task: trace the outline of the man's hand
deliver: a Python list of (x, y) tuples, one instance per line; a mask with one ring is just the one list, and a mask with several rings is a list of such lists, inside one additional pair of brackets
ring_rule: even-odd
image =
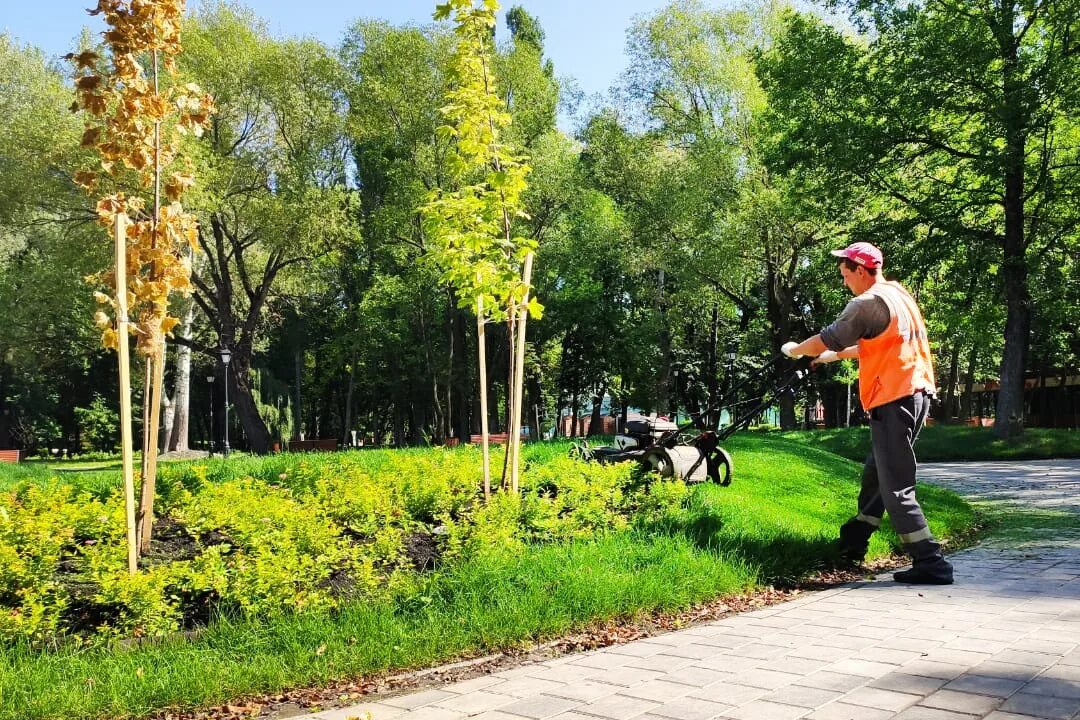
[(821, 364), (834, 362), (840, 359), (839, 355), (836, 351), (826, 350), (811, 361), (811, 366), (815, 367)]
[(802, 357), (801, 353), (793, 353), (793, 350), (800, 344), (793, 341), (790, 341), (783, 344), (781, 348), (781, 352), (788, 357), (793, 358)]

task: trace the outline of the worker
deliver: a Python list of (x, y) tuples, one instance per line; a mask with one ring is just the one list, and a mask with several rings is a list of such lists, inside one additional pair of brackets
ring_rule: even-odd
[(912, 584), (952, 584), (953, 566), (942, 556), (941, 547), (930, 530), (916, 495), (916, 459), (913, 447), (926, 417), (935, 388), (933, 368), (924, 320), (915, 301), (900, 283), (885, 280), (882, 273), (883, 257), (880, 249), (867, 242), (856, 242), (841, 250), (833, 250), (843, 282), (855, 296), (832, 324), (804, 342), (786, 342), (781, 349), (788, 357), (815, 356), (814, 365), (845, 359), (859, 359), (859, 397), (870, 418), (872, 448), (864, 464), (857, 514), (840, 528), (840, 548), (843, 559), (856, 564), (864, 559), (872, 533), (879, 527), (885, 510), (912, 561), (912, 568), (894, 574), (895, 581)]

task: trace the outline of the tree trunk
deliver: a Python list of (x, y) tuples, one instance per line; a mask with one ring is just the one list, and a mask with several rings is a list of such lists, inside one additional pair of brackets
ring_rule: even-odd
[[(189, 441), (191, 378), (191, 348), (184, 344), (177, 344), (171, 431), (168, 436), (167, 451), (188, 451)], [(194, 315), (194, 303), (189, 300), (181, 318), (181, 323), (178, 329), (181, 337), (190, 337)]]
[(343, 435), (342, 440), (345, 445), (351, 445), (352, 441), (353, 417), (352, 413), (353, 397), (355, 387), (356, 365), (356, 352), (354, 348), (351, 355), (350, 368), (345, 401), (343, 428)]
[(302, 381), (303, 359), (303, 351), (297, 348), (294, 352), (294, 376), (295, 398), (294, 432), (297, 438), (301, 436), (303, 429), (303, 416), (302, 393), (301, 389)]
[(660, 327), (658, 340), (661, 362), (660, 372), (656, 386), (656, 410), (659, 415), (667, 415), (670, 408), (670, 396), (672, 353), (671, 333), (668, 322), (666, 303), (665, 272), (661, 269), (658, 273), (658, 282), (656, 307), (660, 322)]
[(1027, 281), (1025, 223), (1025, 171), (1026, 129), (1029, 112), (1025, 109), (1024, 86), (1019, 72), (1018, 43), (1012, 31), (1014, 17), (1009, 6), (1002, 18), (1001, 43), (1004, 107), (1002, 114), (1005, 126), (1004, 218), (1005, 222), (1002, 271), (1007, 314), (1004, 335), (1004, 347), (1000, 370), (1000, 387), (995, 415), (994, 434), (999, 438), (1006, 438), (1021, 434), (1023, 427), (1024, 387), (1024, 368), (1031, 327), (1031, 302)]
[(964, 389), (960, 412), (960, 421), (968, 421), (972, 416), (972, 411), (974, 376), (977, 359), (977, 343), (973, 341), (968, 355)]
[(709, 406), (707, 415), (704, 419), (705, 425), (707, 429), (715, 430), (719, 424), (719, 410), (717, 406), (719, 396), (718, 359), (718, 330), (719, 320), (718, 303), (714, 300), (711, 312), (707, 369), (708, 377), (707, 381), (708, 401)]
[(607, 392), (607, 384), (603, 383), (598, 387), (598, 392), (593, 398), (593, 405), (590, 417), (590, 422), (589, 427), (586, 433), (586, 437), (590, 437), (602, 434), (602, 405), (604, 397)]
[[(251, 452), (257, 454), (267, 454), (271, 448), (271, 437), (265, 422), (259, 413), (249, 384), (250, 365), (251, 361), (248, 354), (237, 349), (234, 353), (226, 374), (226, 381), (229, 386), (229, 400), (242, 427)], [(230, 440), (230, 445), (236, 444)], [(223, 408), (223, 421), (225, 414)]]
[(955, 404), (959, 370), (959, 365), (960, 343), (958, 341), (953, 344), (950, 355), (949, 373), (945, 397), (943, 405), (943, 416), (942, 418), (944, 422), (952, 422), (956, 415)]
[(450, 384), (452, 425), (454, 434), (462, 444), (469, 442), (471, 433), (470, 411), (471, 405), (471, 359), (468, 346), (467, 317), (461, 309), (455, 307), (451, 310), (452, 320), (450, 354), (450, 365), (451, 379)]

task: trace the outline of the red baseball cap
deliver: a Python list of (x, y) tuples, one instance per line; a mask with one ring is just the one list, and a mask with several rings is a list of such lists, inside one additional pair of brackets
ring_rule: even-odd
[(866, 268), (880, 268), (883, 262), (883, 256), (880, 250), (875, 246), (867, 242), (856, 242), (841, 250), (834, 250), (830, 252), (833, 256), (846, 258)]

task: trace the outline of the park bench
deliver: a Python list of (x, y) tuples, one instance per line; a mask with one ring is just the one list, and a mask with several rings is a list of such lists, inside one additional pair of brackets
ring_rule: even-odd
[(338, 441), (335, 437), (334, 439), (294, 440), (287, 441), (287, 449), (290, 452), (332, 452), (338, 450)]
[(0, 462), (17, 463), (20, 461), (20, 451), (16, 449), (11, 450), (0, 450)]
[[(507, 433), (488, 433), (488, 439), (490, 444), (504, 444), (508, 442), (509, 434)], [(478, 444), (482, 442), (482, 434), (475, 434), (470, 436), (470, 442), (474, 444)]]

